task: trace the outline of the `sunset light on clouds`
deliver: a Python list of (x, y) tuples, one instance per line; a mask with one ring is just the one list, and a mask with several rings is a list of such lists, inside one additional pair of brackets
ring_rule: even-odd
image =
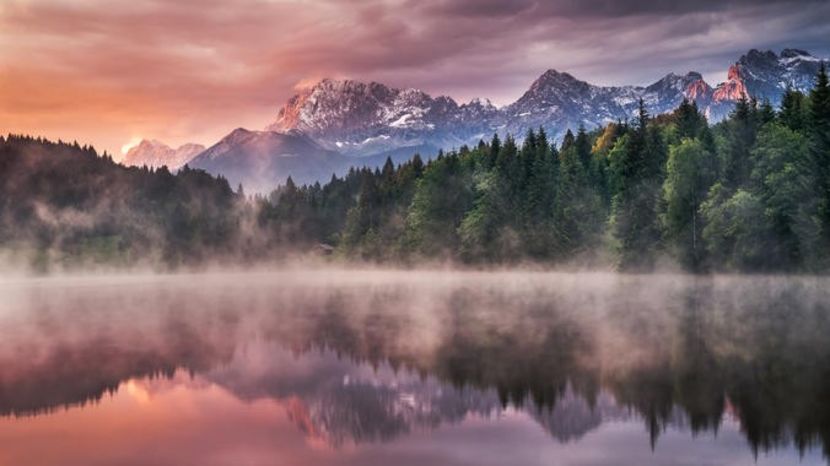
[(0, 5), (0, 128), (5, 132), (28, 133), (89, 143), (115, 154), (138, 135), (176, 145), (188, 142), (211, 144), (235, 127), (262, 128), (272, 121), (277, 108), (299, 88), (328, 76), (380, 81), (397, 87), (414, 86), (436, 95), (445, 94), (462, 101), (481, 95), (501, 105), (516, 99), (541, 72), (552, 67), (598, 84), (643, 84), (670, 71), (685, 72), (692, 66), (714, 83), (724, 80), (727, 63), (750, 48), (800, 47), (822, 56), (829, 52), (830, 25), (824, 20), (830, 8), (827, 1), (778, 1), (614, 2), (451, 0), (424, 2), (409, 0), (311, 0), (245, 0), (230, 2), (215, 0), (140, 0), (132, 1), (4, 0)]

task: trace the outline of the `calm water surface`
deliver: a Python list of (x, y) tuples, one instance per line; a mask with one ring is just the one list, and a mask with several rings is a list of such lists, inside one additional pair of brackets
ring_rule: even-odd
[(635, 276), (605, 274), (294, 271), (265, 273), (0, 280), (0, 465), (426, 465), (617, 465), (758, 465), (827, 464), (830, 441), (830, 280), (818, 278)]

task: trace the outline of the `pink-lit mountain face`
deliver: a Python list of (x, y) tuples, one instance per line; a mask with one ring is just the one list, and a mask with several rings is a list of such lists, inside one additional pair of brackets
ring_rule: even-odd
[(575, 130), (581, 126), (592, 129), (614, 121), (632, 118), (636, 112), (639, 99), (643, 99), (649, 111), (654, 115), (671, 111), (685, 98), (695, 102), (713, 123), (719, 121), (731, 111), (736, 101), (743, 97), (769, 101), (776, 106), (787, 87), (806, 91), (810, 89), (821, 60), (802, 50), (786, 49), (779, 54), (751, 50), (730, 67), (726, 81), (712, 87), (696, 71), (680, 75), (671, 73), (648, 86), (596, 86), (559, 71), (549, 70), (539, 77), (517, 101), (498, 109), (484, 99), (461, 104), (446, 96), (434, 97), (415, 89), (397, 89), (380, 84), (326, 79), (296, 95), (278, 111), (276, 121), (267, 129), (282, 132), (296, 129), (306, 134), (322, 146), (345, 154), (362, 156), (384, 153), (403, 155), (415, 151), (428, 153), (474, 143), (480, 139), (509, 133), (521, 138), (529, 129), (541, 127), (554, 137), (561, 137), (568, 129)]
[(350, 155), (370, 155), (404, 147), (414, 151), (434, 152), (439, 148), (456, 146), (478, 137), (484, 137), (483, 129), (489, 130), (501, 113), (489, 101), (477, 99), (462, 105), (445, 96), (433, 97), (417, 89), (395, 89), (379, 83), (363, 83), (355, 81), (326, 79), (293, 97), (278, 112), (277, 120), (266, 129), (277, 132), (300, 131), (316, 140), (326, 148)]
[(729, 67), (727, 81), (719, 85), (716, 90), (712, 93), (712, 97), (715, 102), (733, 102), (743, 98), (750, 98), (750, 95), (742, 77), (740, 67), (736, 64)]

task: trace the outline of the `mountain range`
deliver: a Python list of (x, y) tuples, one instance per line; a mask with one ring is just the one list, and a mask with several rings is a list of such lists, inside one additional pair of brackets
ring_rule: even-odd
[[(651, 114), (660, 114), (674, 110), (684, 98), (694, 101), (712, 123), (721, 120), (731, 111), (736, 101), (743, 97), (767, 100), (776, 107), (787, 88), (809, 91), (822, 60), (803, 50), (786, 49), (779, 53), (752, 49), (729, 67), (726, 81), (712, 87), (699, 73), (692, 71), (682, 75), (670, 73), (648, 86), (599, 86), (580, 80), (565, 72), (549, 70), (541, 75), (517, 101), (500, 108), (483, 98), (460, 104), (448, 96), (435, 97), (416, 89), (397, 89), (380, 83), (325, 79), (293, 96), (277, 112), (275, 120), (262, 131), (235, 130), (216, 144), (197, 154), (193, 153), (189, 165), (226, 176), (232, 184), (242, 183), (254, 191), (267, 191), (291, 176), (299, 183), (323, 182), (334, 173), (342, 174), (351, 166), (378, 166), (389, 156), (398, 163), (418, 153), (430, 158), (439, 152), (477, 142), (494, 134), (523, 136), (529, 129), (542, 127), (557, 140), (569, 129), (574, 130), (581, 126), (590, 130), (614, 121), (630, 119), (636, 114), (639, 100), (643, 100)], [(157, 145), (141, 143), (128, 154), (128, 163), (158, 166), (160, 159), (170, 160), (171, 169), (182, 163), (181, 148), (161, 155)]]
[(185, 144), (177, 148), (173, 148), (157, 140), (142, 140), (139, 144), (129, 149), (122, 162), (126, 166), (147, 166), (153, 168), (158, 168), (165, 166), (172, 170), (176, 170), (190, 161), (195, 157), (205, 150), (204, 146), (197, 144)]
[(202, 169), (210, 173), (223, 175), (234, 187), (240, 182), (248, 192), (267, 193), (277, 185), (276, 179), (282, 184), (289, 175), (299, 183), (312, 183), (316, 181), (325, 181), (335, 173), (345, 173), (351, 166), (360, 165), (377, 166), (385, 160), (376, 156), (370, 156), (359, 160), (325, 148), (320, 145), (312, 138), (302, 132), (295, 130), (289, 130), (285, 132), (265, 131), (252, 131), (241, 128), (237, 128), (217, 143), (200, 153), (187, 163), (190, 167)]

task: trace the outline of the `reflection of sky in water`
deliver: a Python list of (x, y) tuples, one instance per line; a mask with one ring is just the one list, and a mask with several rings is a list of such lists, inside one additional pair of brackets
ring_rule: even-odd
[[(795, 373), (807, 348), (818, 358), (807, 367), (826, 368), (827, 345), (814, 337), (826, 329), (819, 286), (790, 283), (771, 293), (770, 283), (732, 282), (703, 288), (665, 279), (659, 292), (636, 283), (622, 295), (620, 285), (607, 277), (567, 282), (569, 293), (538, 291), (563, 278), (541, 276), (519, 284), (502, 276), (435, 285), (419, 276), (414, 283), (401, 277), (365, 283), (354, 277), (333, 280), (321, 288), (308, 287), (307, 277), (264, 287), (262, 275), (239, 284), (150, 283), (138, 291), (115, 279), (96, 287), (40, 285), (35, 292), (16, 290), (0, 309), (0, 361), (0, 414), (0, 464), (86, 465), (107, 464), (620, 464), (825, 464), (819, 443), (800, 456), (792, 441), (794, 425), (806, 416), (819, 436), (828, 429), (812, 396), (826, 382), (807, 373), (795, 380), (777, 380)], [(751, 303), (754, 321), (745, 320), (744, 302)], [(784, 311), (775, 304), (782, 298), (792, 304)], [(757, 463), (750, 438), (758, 439)], [(798, 410), (817, 411), (812, 418)]]

